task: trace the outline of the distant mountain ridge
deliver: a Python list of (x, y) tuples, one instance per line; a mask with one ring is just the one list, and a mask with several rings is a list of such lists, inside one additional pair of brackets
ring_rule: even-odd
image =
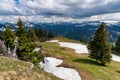
[[(40, 23), (25, 22), (24, 22), (26, 30), (27, 29), (31, 28), (29, 27), (41, 28), (46, 30), (50, 30), (56, 35), (58, 35), (74, 39), (78, 40), (82, 39), (86, 39), (88, 41), (91, 39), (96, 30), (99, 26), (102, 21), (82, 21), (84, 22), (74, 23), (76, 22), (71, 23), (67, 22), (58, 22), (44, 23), (38, 22)], [(110, 41), (112, 42), (116, 41), (117, 38), (120, 34), (120, 24), (119, 22), (111, 21), (104, 21), (106, 24), (107, 29), (109, 32)], [(14, 31), (17, 27), (15, 23), (11, 23), (7, 22), (9, 23), (0, 23), (0, 30), (4, 30), (6, 25), (12, 26), (11, 27)]]

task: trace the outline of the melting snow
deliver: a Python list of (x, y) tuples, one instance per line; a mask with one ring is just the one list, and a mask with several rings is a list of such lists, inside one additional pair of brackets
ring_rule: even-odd
[[(58, 59), (50, 57), (45, 57), (44, 60), (44, 62), (40, 62), (40, 67), (44, 69), (44, 71), (49, 72), (47, 73), (51, 73), (60, 78), (64, 80), (81, 80), (81, 77), (80, 77), (78, 72), (75, 70), (70, 68), (58, 67), (57, 66), (61, 64), (63, 61), (63, 60)], [(57, 42), (61, 45), (59, 46), (66, 47), (76, 50), (74, 51), (77, 53), (89, 53), (86, 45), (84, 45), (76, 43), (61, 42), (60, 42), (57, 40), (53, 40), (49, 41), (46, 42)], [(114, 54), (112, 54), (112, 60), (119, 62), (120, 62), (120, 56), (118, 56)], [(36, 51), (37, 50), (38, 51), (37, 47), (35, 50)]]
[(63, 60), (58, 59), (51, 57), (45, 57), (44, 59), (44, 63), (42, 62), (40, 62), (40, 67), (44, 69), (44, 71), (49, 72), (47, 73), (51, 73), (60, 78), (64, 80), (81, 80), (81, 79), (78, 72), (75, 70), (70, 68), (58, 67), (57, 66), (61, 64), (63, 61)]
[(32, 51), (35, 52), (41, 51), (40, 50), (40, 48), (36, 48)]
[[(89, 53), (86, 45), (84, 45), (76, 43), (71, 43), (63, 42), (59, 42), (60, 46), (67, 47), (75, 50), (76, 53)], [(120, 56), (114, 55), (116, 54), (112, 54), (112, 60), (115, 61), (120, 62)]]
[(79, 44), (77, 43), (73, 43), (63, 42), (59, 42), (60, 46), (65, 47), (67, 47), (75, 50), (76, 53), (88, 53), (88, 49), (87, 49), (86, 45)]
[[(78, 43), (74, 43), (62, 42), (57, 42), (61, 45), (59, 46), (66, 47), (76, 50), (74, 51), (77, 53), (89, 53), (86, 45), (83, 45)], [(112, 60), (119, 62), (120, 62), (120, 56), (118, 56), (114, 54), (112, 54)], [(53, 39), (51, 42), (54, 41)]]
[(119, 62), (120, 62), (120, 56), (118, 56), (114, 54), (112, 54), (112, 60)]

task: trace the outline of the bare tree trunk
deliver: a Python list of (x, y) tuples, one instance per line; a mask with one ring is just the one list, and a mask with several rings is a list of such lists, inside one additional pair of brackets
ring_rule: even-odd
[(13, 51), (13, 58), (17, 59), (17, 53), (16, 55), (17, 47), (16, 45)]
[(8, 52), (7, 50), (8, 54), (7, 56), (11, 58), (12, 57), (11, 54), (10, 48), (8, 46)]
[(17, 59), (18, 58), (16, 53), (18, 45), (18, 38), (16, 37), (14, 41), (14, 44), (15, 46), (13, 50), (13, 55), (12, 53), (13, 58)]

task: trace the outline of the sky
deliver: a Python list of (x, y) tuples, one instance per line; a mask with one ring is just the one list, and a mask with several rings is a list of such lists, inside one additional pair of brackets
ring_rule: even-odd
[(0, 0), (0, 20), (4, 20), (10, 17), (20, 16), (24, 16), (24, 18), (30, 17), (28, 18), (33, 18), (34, 15), (34, 18), (39, 16), (43, 18), (49, 18), (53, 17), (55, 18), (59, 17), (59, 18), (63, 17), (75, 19), (85, 18), (88, 17), (93, 18), (97, 18), (102, 15), (114, 15), (112, 14), (116, 15), (114, 16), (119, 15), (120, 11), (120, 0)]

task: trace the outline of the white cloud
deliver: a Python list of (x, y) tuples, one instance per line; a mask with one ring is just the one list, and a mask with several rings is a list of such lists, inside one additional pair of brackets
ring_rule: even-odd
[[(43, 15), (41, 14), (46, 15), (56, 15), (71, 16), (77, 16), (82, 17), (89, 16), (97, 14), (103, 14), (108, 12), (108, 13), (112, 10), (107, 9), (111, 6), (109, 5), (113, 5), (116, 4), (120, 1), (118, 0), (67, 0), (69, 1), (61, 0), (19, 0), (20, 4), (20, 6), (24, 7), (20, 9), (27, 14), (34, 14)], [(26, 12), (24, 10), (25, 8)]]
[(41, 9), (39, 8), (48, 9), (55, 9), (59, 8), (63, 9), (61, 8), (66, 8), (66, 6), (62, 4), (59, 3), (63, 0), (19, 0), (20, 4), (20, 5), (31, 8), (35, 9), (36, 8)]
[[(49, 17), (42, 16), (38, 15), (30, 16), (20, 16), (22, 19), (24, 21), (37, 22), (35, 23), (40, 22), (45, 22), (49, 23), (54, 22), (52, 23), (61, 22), (66, 22), (75, 23), (79, 23), (87, 21), (100, 21), (108, 23), (115, 23), (120, 22), (120, 13), (114, 13), (110, 14), (98, 15), (96, 15), (90, 17), (82, 18), (78, 18), (64, 17), (53, 16)], [(19, 17), (19, 16), (15, 16), (9, 15), (11, 16), (0, 16), (0, 22), (4, 22), (2, 21), (6, 22), (9, 22), (16, 23)]]
[(16, 5), (14, 1), (12, 0), (1, 0), (0, 3), (0, 14), (8, 14), (10, 11), (10, 13), (14, 13)]
[(37, 15), (50, 17), (54, 16), (65, 17), (73, 17), (75, 18), (88, 17), (101, 14), (112, 13), (120, 12), (120, 10), (119, 6), (120, 0), (66, 0), (68, 1), (64, 0), (19, 0), (18, 4), (17, 2), (16, 4), (15, 0), (1, 0), (0, 3), (0, 15), (18, 15), (18, 16), (20, 15), (24, 16), (26, 15), (37, 16)]

